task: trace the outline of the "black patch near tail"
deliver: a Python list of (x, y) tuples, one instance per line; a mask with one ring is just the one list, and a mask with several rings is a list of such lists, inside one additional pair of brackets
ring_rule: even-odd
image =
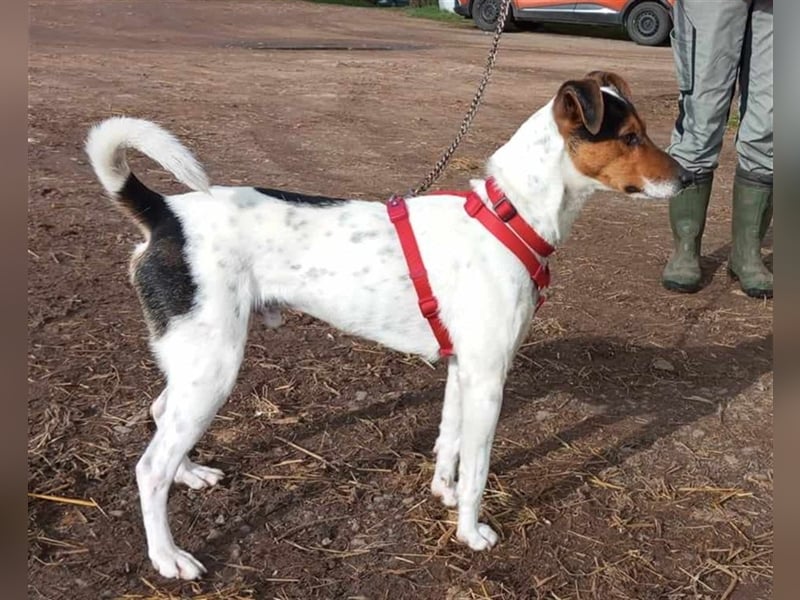
[(320, 207), (336, 206), (348, 202), (348, 199), (303, 194), (274, 189), (256, 187), (255, 190), (262, 194), (288, 202), (298, 204), (303, 204)]
[(134, 219), (151, 231), (166, 219), (175, 218), (169, 209), (162, 195), (146, 187), (134, 174), (130, 173), (123, 187), (118, 193), (118, 202), (129, 211)]
[(171, 211), (162, 195), (147, 188), (131, 173), (119, 195), (119, 201), (133, 213), (134, 218), (150, 230), (150, 241), (145, 251), (136, 260), (133, 272), (133, 280), (149, 326), (156, 336), (163, 334), (170, 319), (188, 313), (193, 305), (197, 289), (190, 272), (185, 256), (186, 241), (182, 226), (176, 215)]

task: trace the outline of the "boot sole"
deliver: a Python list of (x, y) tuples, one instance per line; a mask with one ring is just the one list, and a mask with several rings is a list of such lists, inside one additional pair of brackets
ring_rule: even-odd
[[(749, 297), (759, 299), (773, 299), (773, 292), (771, 289), (749, 288), (745, 288), (740, 285), (743, 292)], [(738, 275), (729, 267), (728, 267), (727, 271), (730, 278), (735, 281), (740, 282)]]
[(679, 283), (674, 281), (666, 280), (662, 280), (663, 287), (669, 291), (681, 293), (693, 294), (699, 291), (701, 287), (699, 283), (695, 284), (687, 284)]

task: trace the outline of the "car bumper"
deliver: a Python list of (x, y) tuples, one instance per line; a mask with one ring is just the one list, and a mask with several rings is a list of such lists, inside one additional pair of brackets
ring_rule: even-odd
[(460, 2), (456, 1), (454, 4), (454, 12), (457, 14), (467, 18), (471, 17), (469, 4), (462, 5)]

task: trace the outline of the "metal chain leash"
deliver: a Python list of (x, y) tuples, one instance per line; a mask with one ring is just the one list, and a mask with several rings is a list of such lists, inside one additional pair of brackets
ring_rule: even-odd
[(463, 119), (457, 134), (451, 144), (443, 154), (430, 172), (417, 187), (412, 190), (411, 194), (416, 196), (427, 190), (442, 174), (462, 139), (469, 129), (479, 106), (494, 67), (500, 38), (503, 32), (510, 5), (511, 0), (501, 0), (502, 4), (498, 15), (497, 24), (487, 58), (485, 70), (469, 108)]

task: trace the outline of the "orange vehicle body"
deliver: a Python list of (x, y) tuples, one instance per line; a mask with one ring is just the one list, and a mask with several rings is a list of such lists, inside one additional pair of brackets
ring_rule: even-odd
[[(640, 44), (657, 45), (665, 42), (672, 27), (671, 15), (673, 6), (676, 0), (588, 0), (573, 2), (562, 0), (511, 0), (510, 15), (510, 22), (557, 23), (568, 23), (598, 25), (613, 25), (625, 27), (632, 39)], [(485, 30), (491, 30), (496, 23), (502, 0), (455, 0), (455, 12), (466, 17), (473, 18), (477, 26)]]

